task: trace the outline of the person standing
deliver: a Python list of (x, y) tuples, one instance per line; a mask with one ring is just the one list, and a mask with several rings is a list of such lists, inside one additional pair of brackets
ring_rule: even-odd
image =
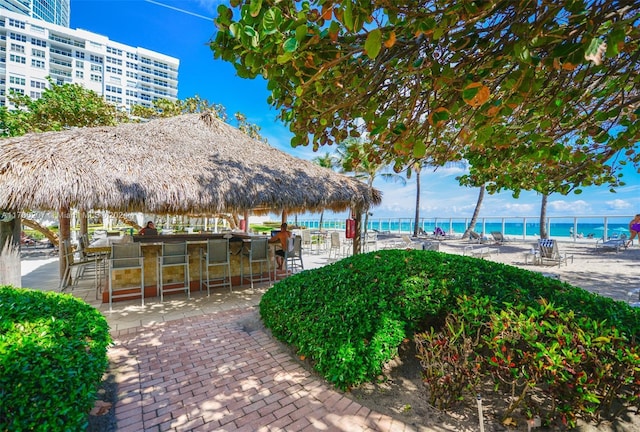
[(629, 224), (630, 238), (625, 247), (627, 247), (631, 245), (634, 238), (637, 237), (640, 239), (640, 214), (636, 214), (634, 218), (631, 220)]

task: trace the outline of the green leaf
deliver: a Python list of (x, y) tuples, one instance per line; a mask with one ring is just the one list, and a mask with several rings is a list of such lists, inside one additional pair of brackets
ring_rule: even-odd
[(295, 37), (298, 42), (303, 42), (306, 37), (308, 33), (308, 27), (305, 25), (301, 25), (296, 28), (295, 35)]
[(514, 46), (514, 53), (517, 60), (527, 63), (531, 63), (531, 56), (530, 52), (528, 48), (524, 42), (517, 42)]
[(375, 59), (378, 55), (381, 49), (382, 43), (381, 38), (382, 38), (380, 29), (373, 29), (368, 35), (364, 45), (367, 56), (371, 59)]
[(258, 16), (262, 7), (262, 0), (251, 0), (249, 8), (250, 14), (254, 18)]
[(292, 37), (288, 39), (283, 43), (283, 48), (285, 52), (286, 53), (292, 53), (296, 51), (299, 45), (298, 40), (294, 37)]
[(463, 100), (467, 101), (473, 99), (477, 94), (481, 87), (467, 87), (463, 89), (462, 96)]
[(426, 152), (426, 146), (424, 141), (425, 140), (419, 139), (414, 143), (413, 150), (413, 154), (415, 158), (422, 158), (425, 156)]
[(610, 32), (610, 33), (607, 37), (607, 46), (606, 53), (607, 57), (613, 57), (619, 54), (619, 44), (624, 42), (625, 38), (625, 34), (624, 30), (620, 28), (616, 28)]
[(350, 0), (346, 0), (345, 10), (343, 14), (343, 19), (345, 27), (350, 31), (353, 31), (353, 16), (352, 3)]
[(293, 56), (292, 53), (288, 52), (283, 53), (285, 54), (278, 55), (276, 59), (277, 63), (277, 64), (281, 65), (286, 63), (290, 61), (291, 60)]
[(257, 34), (257, 32), (250, 26), (245, 26), (243, 30), (245, 35), (252, 37), (256, 36)]
[(273, 34), (277, 31), (282, 21), (282, 15), (281, 11), (276, 7), (271, 8), (265, 13), (262, 21), (262, 25), (265, 35)]
[(484, 126), (486, 127), (483, 127), (477, 131), (477, 137), (479, 142), (486, 142), (490, 140), (494, 132), (494, 131), (493, 127), (489, 126)]

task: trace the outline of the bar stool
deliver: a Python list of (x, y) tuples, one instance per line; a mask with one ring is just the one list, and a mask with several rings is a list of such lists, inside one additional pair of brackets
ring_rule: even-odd
[[(141, 305), (144, 306), (144, 262), (140, 243), (122, 243), (111, 245), (111, 253), (109, 261), (109, 308), (111, 312), (113, 299), (122, 298), (130, 298), (134, 296), (140, 295), (141, 299)], [(114, 285), (114, 272), (125, 272), (127, 270), (139, 270), (140, 274), (140, 282), (139, 286), (120, 287), (116, 290), (121, 292), (117, 294)]]
[[(213, 288), (229, 286), (230, 291), (232, 291), (229, 239), (224, 238), (222, 239), (211, 239), (207, 241), (207, 251), (203, 257), (206, 269), (206, 280), (203, 284), (207, 287), (207, 295), (210, 296), (210, 288)], [(222, 268), (222, 276), (216, 277), (212, 277), (210, 270), (212, 268), (218, 267)]]
[[(242, 249), (241, 262), (241, 280), (249, 279), (252, 290), (254, 287), (254, 282), (271, 282), (269, 253), (268, 238), (251, 238), (248, 250)], [(249, 276), (245, 278), (244, 271), (244, 261), (245, 257), (248, 261), (249, 267)], [(253, 264), (259, 264), (260, 272), (256, 275), (253, 271)], [(267, 275), (265, 278), (263, 267), (266, 263), (267, 270)]]
[[(187, 250), (187, 242), (179, 243), (162, 243), (162, 253), (158, 258), (158, 276), (160, 296), (161, 303), (165, 293), (181, 292), (182, 291), (186, 292), (188, 300), (190, 297), (189, 259)], [(179, 286), (165, 286), (164, 275), (165, 268), (174, 268), (176, 267), (183, 267), (183, 272), (184, 278), (183, 285)]]
[(286, 272), (288, 275), (305, 269), (302, 260), (302, 244), (304, 239), (299, 236), (296, 236), (291, 239), (293, 243), (293, 247), (285, 252), (285, 264)]
[[(59, 286), (59, 291), (62, 292), (70, 285), (77, 286), (79, 280), (84, 276), (87, 269), (92, 269), (96, 272), (95, 274), (96, 282), (95, 280), (96, 290), (97, 290), (99, 274), (98, 271), (99, 268), (98, 257), (83, 257), (81, 253), (79, 260), (75, 256), (76, 254), (73, 249), (69, 240), (63, 240), (60, 244), (60, 255), (64, 256), (66, 264)], [(76, 269), (76, 274), (74, 278), (71, 278), (72, 269)]]

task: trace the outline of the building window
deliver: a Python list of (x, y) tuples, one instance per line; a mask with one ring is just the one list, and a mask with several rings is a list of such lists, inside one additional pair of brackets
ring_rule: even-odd
[(91, 74), (91, 78), (90, 76), (91, 81), (96, 82), (102, 82), (102, 77), (101, 75)]
[(22, 64), (26, 64), (26, 59), (25, 57), (13, 54), (10, 54), (10, 61)]
[(115, 48), (107, 46), (106, 51), (108, 53), (122, 56), (122, 50)]
[(10, 18), (9, 19), (9, 26), (11, 26), (16, 27), (21, 29), (25, 29), (26, 25), (26, 23), (22, 21), (17, 20)]
[(47, 47), (47, 43), (46, 41), (34, 38), (31, 38), (31, 44), (42, 47)]
[(84, 52), (76, 51), (75, 53), (75, 57), (80, 59), (84, 59), (85, 58), (85, 54)]
[(24, 95), (24, 89), (10, 87), (9, 90), (10, 94), (13, 93), (17, 94)]
[(122, 75), (122, 69), (114, 67), (107, 65), (106, 68), (106, 72), (114, 73), (120, 75)]
[(122, 94), (122, 88), (114, 86), (108, 85), (105, 86), (105, 91), (119, 94)]
[(31, 64), (32, 67), (41, 69), (45, 69), (46, 64), (45, 63), (45, 62), (40, 60), (32, 59)]
[(21, 42), (25, 42), (27, 41), (27, 37), (24, 35), (18, 34), (11, 32), (10, 34), (10, 38), (11, 40), (15, 40)]
[(115, 58), (107, 56), (106, 58), (106, 62), (109, 63), (117, 65), (122, 65), (122, 60), (120, 59)]
[(11, 51), (22, 53), (25, 53), (25, 48), (24, 46), (19, 44), (11, 43), (10, 47)]
[(34, 57), (41, 58), (45, 58), (46, 54), (46, 52), (42, 50), (34, 48), (32, 48), (32, 56)]
[(102, 66), (98, 65), (93, 65), (92, 63), (91, 67), (91, 71), (96, 72), (102, 72)]
[(83, 69), (84, 67), (84, 62), (79, 60), (76, 60), (75, 64), (76, 68), (80, 68)]
[(93, 63), (94, 62), (102, 64), (103, 62), (103, 58), (98, 56), (92, 55), (90, 55), (90, 59)]
[(82, 79), (84, 79), (84, 72), (79, 70), (75, 72), (76, 79), (77, 78)]
[(30, 84), (32, 88), (41, 89), (45, 89), (46, 87), (46, 83), (44, 82), (33, 80), (31, 80)]
[(42, 93), (41, 92), (31, 91), (30, 94), (31, 99), (38, 99), (42, 97)]
[(10, 84), (25, 85), (26, 81), (25, 78), (22, 77), (10, 76), (9, 79)]

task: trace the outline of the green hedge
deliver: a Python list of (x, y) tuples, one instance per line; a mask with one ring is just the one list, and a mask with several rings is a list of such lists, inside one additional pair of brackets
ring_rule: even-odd
[(88, 413), (93, 406), (100, 382), (108, 366), (107, 349), (111, 342), (108, 325), (105, 318), (94, 308), (71, 295), (1, 286), (0, 291), (0, 431), (41, 431), (84, 430), (88, 423)]
[[(444, 376), (433, 373), (431, 389), (452, 394), (450, 398), (439, 395), (440, 400), (458, 400), (463, 391), (472, 391), (482, 380), (482, 372), (488, 378), (503, 379), (496, 374), (495, 354), (479, 335), (480, 329), (495, 327), (493, 323), (502, 311), (517, 311), (520, 318), (508, 317), (511, 321), (526, 320), (538, 306), (559, 319), (567, 319), (567, 314), (581, 327), (580, 331), (603, 336), (596, 341), (586, 338), (577, 338), (571, 349), (579, 350), (597, 348), (602, 353), (629, 347), (628, 352), (613, 354), (608, 367), (630, 374), (625, 381), (611, 384), (622, 392), (627, 384), (636, 385), (624, 402), (637, 403), (640, 389), (640, 361), (636, 337), (640, 332), (640, 312), (623, 303), (597, 295), (540, 274), (510, 266), (474, 258), (428, 251), (385, 250), (351, 257), (328, 266), (294, 275), (278, 283), (263, 296), (260, 305), (260, 313), (265, 324), (277, 338), (295, 347), (299, 354), (309, 359), (317, 371), (342, 390), (380, 375), (384, 364), (395, 356), (402, 341), (422, 332), (421, 344), (442, 343), (443, 338), (458, 338), (467, 329), (476, 342), (464, 356), (465, 364), (447, 363), (458, 369), (454, 373), (469, 375), (454, 387), (449, 377), (439, 384), (437, 380)], [(572, 358), (575, 352), (556, 348), (562, 354), (553, 358), (561, 364), (566, 356), (574, 364), (581, 359)], [(548, 349), (531, 341), (536, 352), (528, 361)], [(566, 331), (568, 326), (552, 323), (552, 328), (559, 332)], [(504, 350), (521, 348), (498, 345), (498, 355)], [(460, 353), (448, 352), (453, 358), (460, 359)], [(542, 321), (549, 323), (549, 316), (543, 315)], [(480, 371), (477, 361), (486, 366)], [(514, 337), (515, 346), (522, 340)], [(584, 400), (594, 401), (589, 394)], [(598, 369), (597, 363), (587, 367)], [(427, 379), (429, 365), (425, 364)], [(515, 372), (507, 367), (506, 373)], [(635, 375), (637, 382), (632, 384)]]

